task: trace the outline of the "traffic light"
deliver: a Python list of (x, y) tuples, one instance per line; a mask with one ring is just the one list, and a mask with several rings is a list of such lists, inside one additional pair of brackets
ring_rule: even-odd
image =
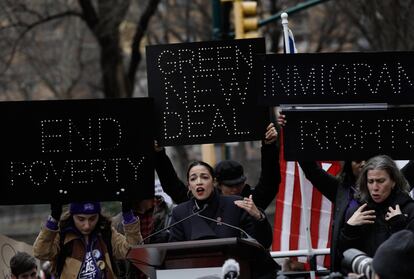
[(247, 38), (255, 38), (259, 37), (258, 28), (257, 5), (257, 1), (250, 1), (234, 0), (233, 5), (234, 18), (235, 30), (236, 39)]

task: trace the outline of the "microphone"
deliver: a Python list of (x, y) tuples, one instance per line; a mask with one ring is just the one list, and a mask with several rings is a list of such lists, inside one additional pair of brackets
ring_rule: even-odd
[(175, 226), (180, 223), (197, 215), (205, 210), (208, 206), (208, 204), (204, 204), (204, 206), (200, 209), (196, 211), (190, 215), (172, 224), (149, 235), (144, 238), (143, 239), (139, 244), (139, 245), (144, 244), (145, 241), (153, 236), (163, 232)]
[(222, 270), (222, 279), (229, 279), (238, 278), (240, 271), (240, 267), (238, 262), (233, 259), (227, 259), (223, 265)]
[(246, 237), (248, 239), (253, 239), (254, 241), (254, 238), (249, 235), (246, 231), (240, 228), (218, 220), (199, 214), (201, 213), (201, 210), (197, 212), (197, 216), (198, 216), (207, 220), (215, 222), (218, 225), (224, 225), (239, 231), (243, 233)]

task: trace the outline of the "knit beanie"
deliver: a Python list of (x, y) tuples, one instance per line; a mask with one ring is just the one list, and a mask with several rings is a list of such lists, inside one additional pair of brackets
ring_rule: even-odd
[(96, 214), (101, 212), (101, 206), (100, 202), (83, 202), (81, 203), (71, 203), (69, 207), (69, 210), (70, 214), (74, 215), (75, 214)]
[(414, 261), (414, 233), (408, 230), (402, 230), (396, 233), (395, 233), (387, 240), (380, 245), (375, 254), (372, 262), (375, 273), (379, 275), (381, 279), (389, 279), (393, 278), (404, 279), (414, 279), (414, 269), (413, 265)]

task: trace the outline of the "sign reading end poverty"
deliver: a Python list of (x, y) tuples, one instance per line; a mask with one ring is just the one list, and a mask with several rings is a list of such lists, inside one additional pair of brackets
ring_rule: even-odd
[(264, 74), (258, 78), (262, 87), (260, 97), (261, 103), (274, 105), (279, 104), (314, 104), (337, 103), (414, 103), (414, 52), (377, 52), (375, 53), (329, 53), (307, 54), (282, 54), (262, 55), (258, 56), (258, 62), (265, 71), (257, 73)]
[(152, 123), (148, 116), (153, 114), (152, 100), (148, 98), (138, 99), (88, 100), (10, 102), (0, 102), (0, 124), (2, 128), (0, 166), (0, 177), (1, 187), (0, 204), (20, 204), (81, 201), (90, 200), (118, 200), (151, 197), (154, 190), (154, 177), (152, 157), (153, 148)]
[(267, 119), (267, 109), (257, 105), (257, 86), (253, 80), (254, 72), (257, 71), (255, 60), (255, 53), (265, 53), (264, 39), (205, 42), (149, 46), (146, 50), (149, 95), (154, 98), (158, 131), (156, 131), (158, 142), (162, 145), (176, 145), (252, 140), (260, 139), (264, 133)]
[(290, 161), (303, 160), (349, 160), (366, 159), (376, 155), (386, 154), (395, 159), (412, 159), (414, 155), (414, 108), (401, 108), (399, 109), (352, 111), (297, 111), (285, 112), (288, 122), (285, 128), (285, 159)]

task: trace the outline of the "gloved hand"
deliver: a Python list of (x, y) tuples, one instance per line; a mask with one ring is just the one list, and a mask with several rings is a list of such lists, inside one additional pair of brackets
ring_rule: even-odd
[(56, 220), (57, 221), (59, 221), (62, 213), (62, 204), (58, 203), (52, 203), (50, 204), (51, 214), (52, 218)]
[(134, 216), (133, 210), (133, 206), (134, 202), (125, 200), (123, 201), (122, 202), (122, 213), (124, 224), (130, 224), (136, 222), (138, 218)]

